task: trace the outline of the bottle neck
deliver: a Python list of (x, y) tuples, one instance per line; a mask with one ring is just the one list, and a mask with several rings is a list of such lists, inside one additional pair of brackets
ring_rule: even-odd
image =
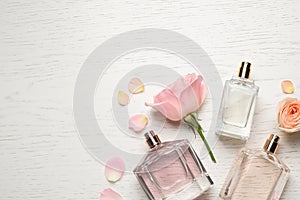
[(161, 142), (160, 144), (158, 144), (155, 146), (151, 148), (149, 147), (148, 151), (151, 152), (157, 151), (157, 150), (161, 149), (162, 145), (163, 146)]
[(253, 85), (254, 84), (254, 80), (241, 77), (237, 76), (232, 76), (232, 79), (231, 80), (238, 82), (249, 84)]

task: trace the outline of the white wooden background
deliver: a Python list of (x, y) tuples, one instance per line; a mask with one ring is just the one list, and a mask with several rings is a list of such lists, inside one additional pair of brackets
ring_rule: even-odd
[[(280, 82), (284, 79), (291, 79), (296, 84), (296, 92), (293, 96), (300, 98), (300, 37), (300, 4), (298, 0), (284, 1), (264, 0), (243, 1), (223, 0), (211, 1), (207, 0), (197, 1), (190, 0), (176, 1), (161, 0), (153, 1), (101, 1), (97, 0), (85, 1), (40, 1), (2, 0), (0, 4), (0, 85), (1, 89), (0, 98), (0, 200), (17, 199), (99, 199), (100, 192), (105, 188), (110, 187), (116, 190), (127, 200), (147, 199), (132, 174), (126, 174), (121, 181), (115, 184), (108, 183), (104, 176), (104, 167), (90, 156), (81, 143), (77, 133), (73, 116), (72, 101), (75, 81), (81, 66), (91, 52), (104, 41), (120, 33), (141, 28), (162, 28), (176, 31), (194, 40), (204, 48), (215, 64), (223, 81), (235, 73), (239, 63), (243, 60), (252, 62), (255, 67), (253, 76), (260, 87), (260, 92), (254, 122), (252, 136), (246, 145), (260, 147), (270, 132), (277, 132), (282, 138), (281, 147), (278, 153), (291, 169), (291, 176), (281, 199), (287, 200), (298, 199), (300, 195), (300, 134), (287, 134), (276, 131), (276, 103), (286, 96), (280, 91)], [(218, 199), (218, 194), (234, 157), (243, 144), (230, 140), (218, 142), (214, 150), (218, 160), (217, 165), (212, 165), (208, 158), (203, 160), (216, 184), (201, 199)]]

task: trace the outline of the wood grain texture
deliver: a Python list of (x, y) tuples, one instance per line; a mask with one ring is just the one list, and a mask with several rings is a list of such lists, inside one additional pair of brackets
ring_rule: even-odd
[[(191, 0), (173, 1), (160, 0), (152, 1), (64, 1), (41, 1), (1, 0), (0, 5), (1, 18), (0, 23), (0, 88), (0, 200), (15, 199), (99, 199), (100, 192), (107, 187), (112, 187), (128, 200), (147, 199), (132, 174), (127, 174), (117, 184), (111, 184), (106, 181), (104, 175), (104, 167), (90, 156), (80, 142), (73, 117), (72, 102), (74, 87), (79, 70), (89, 54), (104, 41), (120, 33), (141, 28), (162, 28), (176, 31), (192, 39), (204, 48), (215, 64), (223, 81), (231, 77), (241, 60), (251, 61), (254, 66), (253, 79), (257, 80), (260, 90), (251, 137), (246, 146), (260, 147), (269, 133), (276, 132), (276, 106), (278, 101), (286, 97), (280, 90), (280, 83), (283, 78), (294, 81), (296, 89), (294, 96), (300, 98), (300, 72), (299, 68), (300, 58), (300, 4), (298, 0), (286, 1), (243, 1), (224, 0), (210, 1), (195, 1)], [(199, 199), (218, 199), (218, 195), (227, 173), (236, 154), (243, 144), (230, 140), (219, 140), (214, 150), (219, 162), (214, 166), (207, 157), (203, 161), (215, 182), (215, 186)], [(282, 144), (278, 153), (291, 169), (292, 173), (282, 198), (286, 200), (297, 199), (300, 195), (300, 134), (286, 134), (278, 132), (282, 139)]]

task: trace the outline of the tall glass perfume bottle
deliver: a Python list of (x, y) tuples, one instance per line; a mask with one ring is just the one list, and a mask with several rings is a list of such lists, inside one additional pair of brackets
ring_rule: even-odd
[(249, 138), (256, 102), (256, 98), (258, 93), (259, 87), (254, 84), (254, 81), (249, 79), (250, 75), (251, 68), (251, 64), (247, 62), (242, 62), (239, 70), (238, 77), (234, 77), (230, 80), (226, 80), (223, 92), (223, 96), (222, 98), (217, 121), (216, 134), (221, 135), (227, 136), (243, 140), (247, 140)]
[(231, 169), (220, 193), (220, 198), (228, 200), (251, 200), (255, 199), (264, 200), (279, 200), (283, 190), (288, 178), (290, 171), (288, 167), (275, 155), (278, 145), (279, 138), (277, 135), (271, 134), (267, 140), (262, 150), (248, 149), (247, 148), (243, 149), (237, 157)]
[(180, 140), (165, 142), (161, 142), (157, 135), (152, 131), (149, 132), (145, 133), (146, 141), (150, 149), (134, 170), (134, 172), (140, 184), (150, 200), (188, 200), (193, 199), (199, 196), (207, 190), (214, 184), (188, 140)]

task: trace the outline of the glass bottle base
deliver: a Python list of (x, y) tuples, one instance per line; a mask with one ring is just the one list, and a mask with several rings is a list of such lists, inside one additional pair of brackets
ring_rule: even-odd
[(212, 186), (212, 181), (208, 175), (206, 176), (204, 176), (194, 181), (189, 185), (188, 185), (182, 190), (177, 193), (165, 198), (161, 199), (154, 199), (157, 200), (169, 200), (188, 199), (194, 199), (199, 196), (203, 194), (206, 191)]
[(217, 129), (216, 132), (217, 135), (222, 136), (228, 137), (241, 140), (243, 141), (247, 141), (249, 139), (250, 135), (250, 133), (244, 132), (243, 132), (239, 129), (240, 130), (235, 130), (231, 128), (232, 129)]

